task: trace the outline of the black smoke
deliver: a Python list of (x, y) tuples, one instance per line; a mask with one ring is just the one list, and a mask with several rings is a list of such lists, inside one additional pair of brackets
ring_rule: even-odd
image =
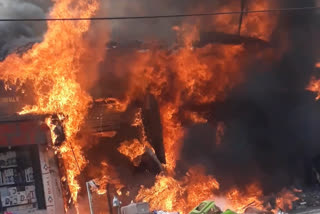
[[(224, 188), (236, 185), (242, 186), (257, 180), (262, 184), (266, 191), (276, 191), (285, 186), (303, 186), (310, 183), (311, 159), (320, 153), (320, 103), (315, 101), (315, 95), (305, 89), (310, 81), (311, 76), (318, 72), (314, 65), (319, 58), (319, 44), (317, 40), (319, 36), (319, 14), (315, 11), (302, 11), (298, 12), (284, 12), (280, 14), (280, 21), (273, 35), (271, 43), (275, 44), (281, 39), (283, 35), (287, 35), (287, 50), (280, 60), (275, 62), (268, 66), (264, 66), (261, 62), (253, 63), (248, 69), (249, 74), (247, 80), (241, 85), (235, 88), (224, 102), (212, 104), (210, 115), (210, 125), (197, 125), (188, 129), (188, 134), (185, 139), (182, 158), (181, 162), (185, 164), (201, 164), (207, 166), (210, 173), (216, 175)], [(215, 130), (218, 121), (223, 121), (227, 127), (221, 146), (215, 146)], [(314, 6), (315, 2), (311, 0), (305, 1), (282, 1), (280, 7), (299, 7)]]
[[(41, 41), (42, 37), (46, 30), (46, 22), (0, 22), (0, 55), (2, 59), (8, 54), (18, 48)], [(1, 18), (8, 19), (41, 18), (45, 18), (47, 13), (49, 10), (52, 3), (48, 0), (38, 1), (40, 0), (0, 0), (0, 10)]]

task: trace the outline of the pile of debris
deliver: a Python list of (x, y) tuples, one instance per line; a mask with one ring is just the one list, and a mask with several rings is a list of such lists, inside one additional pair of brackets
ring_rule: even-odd
[(318, 186), (315, 187), (306, 189), (305, 190), (299, 193), (296, 193), (299, 198), (299, 200), (295, 201), (293, 204), (293, 211), (289, 213), (292, 214), (319, 214), (320, 212), (320, 187)]

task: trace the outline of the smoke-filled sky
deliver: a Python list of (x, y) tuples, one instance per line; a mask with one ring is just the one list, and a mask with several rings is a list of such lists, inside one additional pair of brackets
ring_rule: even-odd
[[(41, 41), (41, 38), (44, 33), (46, 29), (46, 23), (36, 22), (0, 22), (0, 56), (6, 55), (8, 51), (18, 47), (23, 46), (31, 42)], [(0, 18), (45, 18), (47, 12), (51, 4), (49, 1), (45, 0), (0, 0)]]
[[(240, 0), (217, 1), (203, 0), (200, 2), (196, 0), (177, 0), (173, 1), (169, 0), (156, 1), (144, 0), (136, 0), (132, 1), (124, 0), (102, 0), (102, 5), (100, 10), (98, 16), (135, 16), (152, 15), (177, 14), (195, 12), (208, 12), (217, 11), (218, 6), (224, 4), (226, 5), (231, 3), (235, 5), (239, 4), (240, 11)], [(172, 27), (181, 23), (184, 19), (177, 18), (175, 19), (161, 19), (139, 20), (116, 20), (104, 23), (111, 29), (111, 40), (119, 41), (138, 40), (156, 40), (173, 41), (176, 37)], [(31, 41), (39, 41), (46, 29), (46, 23), (0, 23), (0, 45), (2, 53), (14, 46), (20, 46)], [(46, 13), (49, 11), (53, 3), (49, 0), (0, 0), (0, 17), (7, 18), (44, 18)], [(282, 2), (279, 6), (294, 6), (292, 1), (275, 1)], [(303, 6), (309, 6), (308, 2), (304, 1)], [(205, 21), (206, 18), (201, 18), (200, 21)], [(192, 20), (198, 20), (199, 18), (189, 19)]]
[[(202, 0), (200, 5), (198, 0), (179, 0), (175, 1), (167, 0), (158, 1), (140, 0), (130, 1), (130, 3), (126, 0), (114, 0), (109, 2), (108, 9), (108, 14), (111, 16), (133, 16), (154, 15), (173, 14), (177, 14), (200, 11), (214, 11), (219, 1)], [(126, 40), (146, 40), (144, 39), (154, 40), (152, 39), (171, 41), (175, 38), (175, 34), (172, 30), (173, 26), (180, 24), (183, 19), (179, 18), (175, 19), (160, 19), (140, 20), (112, 21), (112, 39), (117, 41)]]
[[(250, 69), (250, 74), (243, 84), (235, 88), (224, 103), (213, 104), (212, 121), (224, 121), (226, 125), (226, 131), (220, 147), (215, 147), (213, 142), (215, 142), (214, 125), (205, 125), (190, 127), (183, 151), (183, 160), (192, 164), (205, 164), (213, 174), (217, 175), (218, 179), (230, 184), (248, 182), (259, 180), (266, 189), (272, 191), (272, 187), (281, 187), (292, 184), (303, 184), (307, 172), (311, 173), (309, 167), (311, 158), (320, 153), (320, 136), (319, 132), (320, 122), (320, 103), (315, 101), (315, 95), (305, 90), (312, 75), (320, 73), (313, 67), (319, 58), (319, 43), (317, 39), (319, 35), (319, 22), (316, 14), (310, 11), (298, 13), (284, 13), (280, 15), (279, 25), (274, 33), (271, 43), (276, 43), (285, 32), (288, 47), (281, 59), (272, 63), (272, 66), (265, 66), (259, 62), (254, 62)], [(311, 0), (282, 1), (283, 6), (294, 7), (313, 6), (315, 2)]]
[[(184, 1), (154, 1), (142, 0), (138, 1), (116, 0), (111, 0), (109, 1), (102, 1), (102, 8), (98, 15), (101, 16), (125, 16), (165, 14), (170, 14), (181, 13), (191, 8), (196, 1), (192, 0)], [(111, 26), (112, 39), (119, 41), (122, 40), (142, 40), (147, 38), (158, 39), (172, 39), (173, 33), (171, 29), (173, 25), (177, 24), (182, 20), (163, 19), (165, 20), (149, 20), (127, 21), (120, 21), (106, 22), (107, 25)], [(46, 29), (46, 24), (40, 22), (32, 23), (22, 22), (20, 23), (13, 22), (9, 23), (0, 23), (0, 43), (1, 53), (6, 53), (10, 48), (21, 46), (29, 42), (40, 41), (42, 36)], [(52, 5), (51, 0), (0, 0), (0, 18), (44, 18)], [(202, 3), (205, 5), (208, 0)]]

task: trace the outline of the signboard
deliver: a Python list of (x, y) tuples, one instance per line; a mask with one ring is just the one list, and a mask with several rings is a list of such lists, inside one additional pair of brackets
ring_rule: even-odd
[(47, 143), (47, 132), (50, 132), (49, 128), (45, 125), (44, 124), (40, 125), (39, 121), (34, 121), (30, 120), (32, 121), (18, 121), (13, 123), (11, 122), (4, 123), (0, 123), (0, 146), (4, 146), (6, 147), (11, 146), (26, 145), (39, 144), (43, 144)]
[(2, 196), (1, 199), (2, 207), (9, 207), (18, 205), (22, 205), (29, 204), (37, 202), (36, 197), (35, 191), (35, 187), (34, 185), (30, 185), (25, 187), (25, 190), (19, 191), (18, 191), (16, 187), (13, 187), (7, 188), (8, 192), (7, 196)]
[(50, 167), (49, 159), (44, 150), (43, 152), (39, 147), (39, 154), (41, 169), (45, 195), (46, 201), (47, 213), (50, 214), (55, 214), (55, 201), (53, 185), (51, 172)]

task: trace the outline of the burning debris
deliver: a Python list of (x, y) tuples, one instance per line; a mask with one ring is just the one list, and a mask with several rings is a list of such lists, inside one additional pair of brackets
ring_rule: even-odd
[[(183, 214), (227, 214), (244, 213), (265, 214), (290, 211), (295, 206), (291, 204), (299, 199), (293, 191), (286, 189), (276, 191), (268, 197), (259, 179), (249, 179), (250, 175), (246, 175), (246, 184), (240, 185), (234, 181), (232, 186), (225, 186), (237, 173), (232, 174), (233, 170), (227, 167), (229, 177), (216, 176), (216, 164), (204, 161), (198, 166), (189, 163), (183, 156), (184, 141), (192, 125), (203, 124), (212, 124), (212, 143), (204, 147), (207, 153), (214, 149), (214, 154), (229, 157), (224, 166), (239, 160), (231, 153), (227, 153), (231, 142), (224, 142), (231, 122), (218, 114), (217, 106), (221, 106), (221, 112), (228, 112), (226, 98), (247, 80), (254, 61), (268, 65), (269, 61), (276, 62), (285, 48), (276, 46), (271, 38), (276, 28), (279, 14), (269, 15), (268, 13), (246, 14), (245, 9), (259, 10), (273, 8), (277, 1), (258, 0), (254, 1), (242, 1), (241, 5), (230, 2), (215, 5), (219, 11), (238, 10), (240, 5), (243, 12), (240, 16), (229, 16), (210, 18), (204, 21), (187, 19), (171, 27), (176, 35), (176, 44), (167, 45), (140, 42), (136, 41), (129, 45), (123, 45), (113, 42), (107, 43), (107, 36), (94, 35), (90, 34), (97, 26), (89, 21), (59, 22), (48, 22), (48, 29), (42, 42), (34, 43), (7, 56), (0, 64), (0, 77), (7, 86), (14, 85), (18, 91), (31, 86), (23, 96), (31, 95), (33, 99), (28, 100), (19, 114), (27, 116), (33, 114), (47, 116), (46, 124), (51, 130), (52, 145), (58, 158), (64, 186), (68, 185), (69, 195), (64, 193), (66, 204), (72, 202), (79, 213), (78, 196), (84, 196), (84, 182), (95, 187), (87, 189), (101, 196), (107, 193), (109, 205), (111, 194), (124, 201), (134, 200), (145, 203), (131, 204), (121, 209), (121, 213), (146, 214), (153, 210), (165, 210), (165, 213), (176, 212)], [(57, 0), (49, 14), (51, 18), (68, 17), (94, 17), (99, 11), (101, 1)], [(105, 64), (107, 69), (113, 68), (114, 72), (109, 72), (112, 82), (117, 78), (124, 82), (125, 87), (116, 86), (119, 96), (95, 96), (93, 90), (96, 79), (93, 73)], [(320, 183), (319, 163), (314, 159), (311, 165), (314, 176)], [(319, 81), (313, 78), (308, 90), (319, 93)], [(204, 139), (200, 138), (192, 142), (192, 156)], [(249, 168), (266, 177), (273, 173), (260, 172), (259, 167)], [(243, 134), (243, 138), (239, 138), (239, 145), (244, 142), (249, 144), (250, 138)], [(216, 203), (221, 197), (226, 201), (222, 210)], [(237, 120), (241, 110), (237, 109), (236, 114), (227, 117)], [(103, 81), (102, 91), (112, 88)], [(254, 118), (247, 123), (252, 124), (258, 119)], [(205, 154), (201, 152), (200, 159), (205, 159)], [(262, 136), (258, 139), (266, 144)], [(108, 56), (104, 62), (106, 49)], [(261, 150), (269, 148), (262, 145)], [(247, 156), (244, 152), (238, 156)], [(253, 129), (259, 131), (259, 126)], [(248, 109), (241, 111), (247, 113)], [(119, 202), (116, 207), (120, 208)]]

